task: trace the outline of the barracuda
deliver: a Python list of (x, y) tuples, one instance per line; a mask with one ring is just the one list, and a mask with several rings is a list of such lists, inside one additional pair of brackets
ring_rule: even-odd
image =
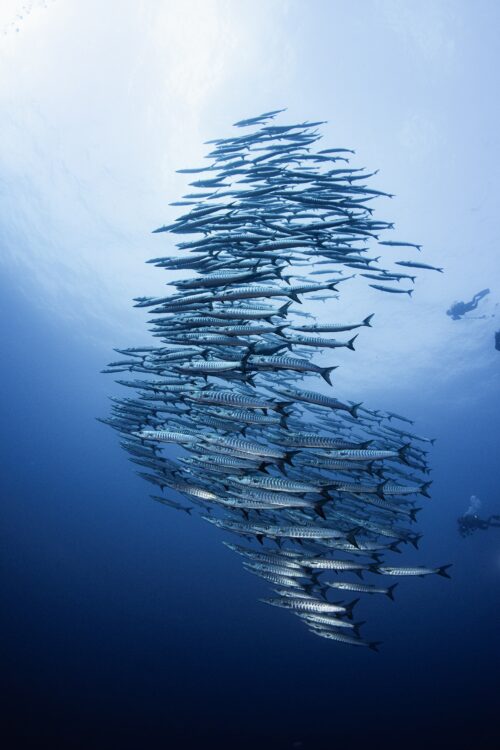
[[(378, 643), (357, 638), (359, 623), (351, 623), (353, 604), (329, 603), (329, 589), (392, 596), (394, 587), (336, 581), (329, 586), (322, 581), (324, 572), (405, 577), (436, 574), (446, 577), (448, 568), (389, 566), (385, 557), (410, 541), (416, 548), (420, 535), (411, 531), (418, 509), (412, 495), (428, 496), (430, 464), (425, 450), (434, 440), (394, 428), (394, 419), (413, 423), (407, 417), (320, 392), (323, 379), (330, 384), (335, 366), (323, 367), (322, 357), (335, 348), (338, 364), (344, 360), (343, 349), (359, 349), (358, 331), (371, 329), (373, 313), (355, 323), (342, 323), (342, 310), (362, 310), (367, 287), (388, 293), (397, 305), (397, 294), (413, 294), (398, 282), (416, 279), (400, 267), (441, 271), (438, 266), (395, 260), (389, 247), (413, 247), (412, 243), (378, 239), (392, 224), (374, 217), (373, 199), (391, 194), (367, 186), (373, 173), (349, 164), (350, 148), (316, 149), (319, 123), (277, 124), (272, 121), (278, 110), (239, 121), (237, 135), (212, 140), (207, 165), (179, 171), (199, 175), (178, 202), (179, 215), (157, 229), (156, 241), (167, 240), (165, 254), (149, 261), (167, 273), (166, 281), (173, 293), (160, 287), (152, 296), (135, 297), (136, 306), (150, 313), (148, 327), (156, 345), (115, 349), (123, 357), (110, 363), (105, 373), (131, 372), (135, 379), (116, 381), (132, 391), (133, 398), (113, 398), (109, 417), (101, 420), (118, 432), (122, 446), (141, 477), (156, 487), (173, 490), (188, 498), (188, 504), (154, 495), (155, 501), (190, 514), (195, 511), (211, 524), (246, 539), (247, 546), (227, 544), (245, 560), (247, 570), (272, 585), (276, 595), (268, 602), (297, 614), (312, 634), (333, 641), (376, 649)], [(356, 334), (341, 341), (329, 335), (350, 331)], [(342, 379), (347, 392), (354, 384), (351, 378)]]

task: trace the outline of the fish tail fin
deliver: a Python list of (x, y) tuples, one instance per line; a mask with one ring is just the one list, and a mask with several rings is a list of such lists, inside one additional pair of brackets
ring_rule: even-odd
[(357, 598), (350, 602), (345, 605), (346, 613), (347, 613), (347, 617), (352, 620), (353, 618), (353, 610), (355, 606), (359, 601), (361, 599)]
[(408, 455), (407, 455), (411, 447), (411, 443), (407, 443), (401, 447), (398, 451), (398, 455), (400, 459), (403, 463), (408, 464)]
[(379, 646), (382, 645), (382, 642), (370, 642), (368, 645), (368, 647), (372, 650), (376, 652), (379, 652)]
[(376, 494), (382, 499), (384, 499), (384, 489), (387, 483), (385, 480), (377, 485), (377, 489)]
[(362, 324), (365, 326), (371, 327), (371, 321), (374, 316), (374, 314), (370, 314), (370, 315), (363, 319)]
[(416, 514), (423, 509), (420, 507), (416, 508), (414, 508), (409, 511), (409, 515), (412, 521), (414, 522), (418, 521), (417, 520)]
[(406, 290), (406, 293), (411, 297), (414, 290), (412, 289), (408, 289), (410, 290)]
[(401, 553), (401, 550), (399, 549), (400, 541), (397, 541), (390, 544), (389, 547), (390, 550), (397, 553)]
[(354, 342), (359, 334), (357, 334), (349, 340), (346, 347), (354, 351)]
[(386, 594), (391, 601), (394, 601), (394, 590), (398, 584), (396, 583), (388, 587)]
[(360, 621), (356, 623), (353, 623), (353, 630), (356, 636), (359, 637), (360, 637), (360, 628), (364, 625), (366, 621)]
[(430, 481), (423, 484), (420, 489), (420, 494), (421, 494), (426, 497), (430, 498), (430, 496), (428, 492), (428, 488), (432, 485), (432, 481)]
[(355, 570), (357, 571), (353, 571), (357, 577), (359, 577), (362, 581), (363, 579), (363, 574), (362, 570)]
[(265, 461), (264, 461), (260, 463), (257, 469), (259, 472), (268, 473), (267, 470), (268, 463)]
[(354, 546), (359, 549), (359, 546), (356, 539), (355, 534), (359, 529), (360, 528), (356, 528), (356, 529), (351, 530), (346, 536), (347, 541)]
[[(359, 408), (362, 404), (362, 402), (361, 402), (353, 404), (350, 408), (349, 412), (353, 417), (357, 418), (358, 414), (358, 412), (357, 414)], [(369, 443), (371, 442), (370, 440)]]
[(273, 271), (276, 275), (278, 278), (283, 280), (287, 283), (291, 283), (289, 281), (289, 277), (283, 277), (282, 274), (284, 267), (278, 266), (273, 262), (274, 267)]
[(275, 404), (277, 412), (283, 413), (285, 409), (293, 404), (293, 402), (291, 401), (282, 401), (284, 402), (279, 402)]
[(293, 466), (292, 458), (298, 453), (301, 451), (289, 451), (285, 453), (284, 460), (285, 463), (291, 466)]
[(284, 338), (286, 338), (283, 333), (284, 329), (285, 329), (290, 326), (286, 325), (281, 325), (276, 328), (276, 334)]
[(418, 548), (418, 543), (420, 539), (421, 539), (423, 535), (421, 534), (417, 534), (413, 536), (408, 538), (408, 540), (417, 550)]
[(337, 286), (335, 285), (339, 282), (338, 281), (327, 284), (329, 285), (326, 287), (331, 290), (337, 291)]
[(327, 368), (321, 368), (321, 375), (326, 382), (330, 385), (332, 385), (331, 378), (331, 376), (332, 372), (337, 368), (335, 367), (329, 367)]
[(293, 292), (288, 292), (287, 295), (288, 296), (294, 301), (300, 304), (302, 304), (302, 303), (297, 293)]
[(451, 578), (451, 576), (447, 573), (447, 569), (451, 567), (451, 564), (450, 564), (439, 567), (436, 572), (439, 575), (447, 578)]
[(273, 314), (279, 317), (286, 317), (287, 312), (289, 307), (291, 306), (292, 302), (290, 301), (279, 307), (278, 310)]
[(324, 499), (324, 500), (317, 502), (314, 506), (314, 510), (321, 518), (326, 519), (326, 516), (323, 507), (328, 501), (329, 500)]

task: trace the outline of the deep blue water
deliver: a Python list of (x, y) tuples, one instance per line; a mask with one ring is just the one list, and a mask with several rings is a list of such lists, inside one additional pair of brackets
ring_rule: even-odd
[(94, 419), (108, 412), (108, 395), (118, 388), (99, 371), (109, 359), (108, 349), (73, 336), (71, 328), (39, 312), (7, 277), (0, 283), (0, 314), (2, 322), (2, 569), (4, 729), (9, 748), (39, 747), (50, 741), (52, 747), (247, 748), (422, 747), (498, 747), (498, 721), (500, 531), (480, 532), (464, 541), (456, 532), (456, 517), (465, 511), (470, 494), (480, 495), (487, 513), (499, 511), (498, 472), (500, 406), (473, 376), (455, 379), (456, 394), (415, 393), (405, 412), (417, 418), (416, 431), (438, 437), (431, 456), (434, 484), (419, 524), (424, 535), (419, 554), (404, 551), (406, 562), (453, 563), (451, 582), (438, 577), (400, 583), (395, 604), (387, 600), (364, 603), (363, 618), (383, 645), (380, 654), (343, 647), (310, 636), (295, 617), (258, 603), (268, 586), (244, 572), (238, 559), (220, 543), (226, 535), (195, 517), (190, 518), (150, 501), (146, 484), (135, 475), (113, 432)]

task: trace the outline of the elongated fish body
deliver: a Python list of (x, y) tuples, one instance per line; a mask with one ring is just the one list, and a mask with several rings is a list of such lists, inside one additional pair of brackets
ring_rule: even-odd
[(307, 433), (293, 433), (283, 437), (283, 443), (289, 446), (305, 448), (317, 448), (324, 450), (331, 452), (338, 452), (338, 447), (348, 444), (344, 440), (336, 438), (331, 438), (319, 435)]
[(174, 500), (165, 497), (159, 496), (153, 496), (152, 494), (151, 498), (160, 503), (177, 510), (181, 510), (185, 512), (190, 515), (193, 508), (188, 506), (183, 505)]
[[(281, 335), (286, 326), (270, 325), (251, 325), (253, 324), (234, 326), (221, 326), (221, 320), (218, 321), (217, 335), (230, 337), (259, 336), (267, 334), (272, 334)], [(207, 332), (213, 331), (213, 323), (207, 330)], [(200, 330), (204, 332), (203, 328)]]
[(399, 247), (412, 247), (418, 249), (416, 250), (421, 250), (422, 245), (408, 242), (386, 241), (380, 241), (379, 244), (381, 245)]
[(384, 495), (388, 495), (395, 494), (399, 495), (416, 494), (422, 494), (427, 497), (429, 497), (427, 490), (431, 483), (430, 481), (417, 486), (409, 486), (399, 485), (389, 482), (385, 482), (381, 485), (381, 489)]
[[(239, 458), (228, 455), (222, 455), (212, 452), (201, 455), (196, 454), (191, 456), (191, 461), (202, 465), (206, 465), (218, 467), (223, 467), (227, 469), (243, 469), (247, 471), (254, 471), (259, 469), (263, 465), (259, 457), (250, 457), (248, 456), (244, 459)], [(192, 452), (192, 447), (189, 448)]]
[(393, 593), (394, 587), (387, 588), (374, 586), (376, 585), (351, 582), (341, 582), (333, 581), (331, 582), (325, 582), (324, 585), (338, 590), (352, 591), (357, 593), (376, 594), (382, 594), (387, 596), (393, 600)]
[(420, 508), (411, 508), (401, 507), (396, 504), (382, 500), (378, 495), (368, 494), (364, 499), (364, 501), (381, 509), (400, 516), (405, 516), (413, 521), (416, 521), (416, 513), (422, 509)]
[(390, 293), (401, 294), (408, 294), (410, 297), (413, 293), (413, 289), (405, 290), (392, 287), (388, 287), (383, 285), (369, 284), (369, 286), (377, 290)]
[(260, 577), (269, 582), (279, 586), (285, 586), (290, 588), (293, 590), (301, 590), (301, 584), (294, 579), (287, 576), (261, 570), (252, 569), (251, 567), (244, 565), (244, 569), (251, 573)]
[(346, 342), (341, 342), (336, 340), (319, 337), (309, 337), (301, 335), (293, 337), (287, 337), (287, 341), (292, 344), (294, 344), (319, 348), (329, 348), (333, 349), (338, 348), (347, 348), (354, 351), (354, 343), (356, 336)]
[(336, 459), (344, 461), (374, 461), (401, 457), (400, 451), (368, 449), (340, 449), (335, 451), (331, 455), (332, 459)]
[(235, 507), (259, 509), (262, 508), (273, 509), (288, 508), (312, 508), (312, 503), (300, 497), (291, 495), (284, 493), (264, 493), (261, 495), (255, 494), (251, 495), (247, 494), (238, 494), (234, 493), (232, 500)]
[(257, 308), (253, 307), (242, 307), (238, 306), (213, 309), (210, 313), (213, 316), (222, 320), (226, 319), (243, 320), (269, 320), (273, 317), (284, 317), (289, 306), (288, 304), (272, 310), (268, 307), (261, 307)]
[(218, 347), (216, 346), (245, 347), (248, 345), (245, 341), (237, 337), (203, 333), (197, 334), (189, 334), (166, 337), (165, 336), (164, 341), (175, 343), (184, 343), (195, 344), (206, 347), (211, 346)]
[(298, 613), (298, 616), (306, 622), (318, 625), (321, 625), (332, 628), (343, 628), (352, 629), (356, 628), (355, 624), (347, 620), (344, 620), (337, 617), (325, 615), (303, 614)]
[(301, 462), (301, 465), (317, 468), (318, 469), (336, 471), (358, 471), (358, 466), (356, 462), (348, 461), (342, 461), (334, 459), (320, 458), (315, 459), (310, 459), (305, 462)]
[(278, 564), (283, 561), (286, 562), (287, 567), (293, 567), (299, 569), (303, 567), (295, 562), (295, 558), (298, 558), (299, 553), (287, 550), (280, 550), (273, 553), (269, 552), (265, 552), (251, 548), (227, 542), (222, 543), (231, 550), (249, 559), (265, 563)]
[(331, 385), (330, 375), (334, 368), (322, 368), (304, 359), (288, 357), (269, 357), (254, 355), (250, 355), (246, 361), (246, 367), (251, 369), (290, 370), (301, 372), (309, 372), (318, 373)]
[(395, 264), (406, 267), (422, 269), (430, 270), (434, 270), (443, 273), (443, 268), (433, 266), (428, 264), (416, 262), (406, 261), (395, 261)]
[(277, 389), (277, 392), (287, 396), (289, 398), (296, 400), (314, 404), (337, 410), (349, 412), (353, 417), (357, 417), (357, 411), (360, 405), (360, 404), (347, 405), (335, 399), (318, 392), (308, 391), (298, 391), (294, 389)]
[(258, 526), (266, 536), (275, 537), (281, 537), (301, 539), (324, 539), (337, 538), (345, 536), (343, 533), (331, 528), (308, 526), (285, 526), (263, 525)]
[(299, 612), (322, 613), (343, 613), (347, 611), (345, 607), (327, 602), (314, 599), (279, 598), (277, 599), (261, 599), (262, 602), (274, 606), (294, 610)]
[(320, 637), (337, 641), (349, 645), (367, 647), (374, 651), (378, 651), (379, 642), (371, 642), (363, 641), (362, 639), (332, 630), (316, 629), (315, 632)]
[(259, 456), (283, 459), (287, 457), (286, 453), (268, 446), (258, 443), (246, 440), (235, 438), (228, 438), (212, 435), (204, 435), (203, 440), (209, 444), (221, 445), (221, 446), (236, 450), (242, 453)]
[(319, 333), (336, 333), (350, 331), (365, 326), (371, 326), (371, 320), (375, 314), (371, 314), (360, 323), (342, 324), (316, 324), (300, 326), (292, 326), (293, 330), (304, 332)]
[(291, 506), (287, 500), (281, 503), (277, 502), (269, 502), (252, 499), (241, 498), (236, 496), (221, 495), (212, 501), (218, 505), (232, 509), (238, 509), (244, 511), (256, 510), (259, 511), (269, 511), (291, 507), (300, 507), (299, 504)]
[(267, 572), (294, 578), (304, 578), (306, 574), (304, 570), (297, 567), (281, 565), (271, 563), (255, 562), (245, 563), (245, 567), (248, 569), (252, 569), (258, 571)]
[(213, 501), (217, 499), (217, 495), (214, 493), (202, 487), (185, 482), (173, 481), (168, 481), (167, 486), (179, 492), (184, 493), (202, 500)]
[(436, 574), (445, 577), (449, 577), (447, 570), (451, 565), (447, 565), (435, 568), (423, 567), (424, 566), (416, 567), (401, 567), (378, 565), (376, 568), (376, 572), (386, 575), (397, 576), (417, 576), (422, 577), (428, 575)]
[(326, 558), (316, 558), (310, 559), (306, 558), (304, 559), (300, 559), (300, 563), (305, 567), (310, 569), (323, 571), (327, 570), (340, 571), (357, 571), (370, 570), (371, 566), (366, 565), (353, 561), (341, 560), (337, 560)]
[(379, 485), (370, 485), (350, 483), (343, 484), (339, 484), (334, 487), (337, 492), (346, 492), (354, 494), (359, 494), (372, 493), (377, 494), (379, 491)]
[(265, 425), (282, 425), (283, 417), (261, 414), (254, 411), (242, 409), (227, 410), (215, 408), (214, 413), (221, 419), (233, 421), (240, 423), (244, 422), (248, 424)]
[(240, 367), (240, 363), (230, 360), (210, 360), (206, 361), (197, 361), (184, 363), (175, 366), (178, 372), (197, 373), (206, 373), (208, 374), (236, 370)]
[(230, 391), (224, 391), (210, 390), (208, 391), (195, 391), (186, 394), (186, 398), (197, 403), (213, 404), (225, 406), (231, 406), (248, 409), (262, 409), (281, 410), (282, 406), (284, 402), (274, 402), (270, 400), (254, 396), (241, 394)]
[(311, 493), (318, 492), (318, 488), (315, 484), (286, 479), (271, 477), (256, 477), (248, 476), (240, 477), (234, 476), (231, 480), (234, 484), (277, 492), (294, 493)]
[(143, 431), (131, 433), (144, 440), (151, 440), (170, 443), (188, 443), (197, 442), (199, 438), (196, 435), (178, 432), (174, 432), (163, 430), (154, 431), (152, 430), (143, 430)]
[(242, 499), (252, 499), (266, 503), (273, 503), (281, 505), (288, 505), (291, 507), (304, 507), (313, 508), (314, 501), (307, 500), (295, 494), (283, 491), (268, 490), (256, 488), (252, 488), (247, 486), (238, 486), (235, 484), (231, 491), (233, 495)]
[(289, 288), (283, 287), (277, 287), (253, 285), (245, 287), (240, 287), (235, 290), (229, 290), (213, 294), (212, 296), (204, 295), (205, 299), (201, 300), (205, 302), (228, 301), (233, 300), (253, 299), (279, 297), (291, 297), (297, 300), (297, 294)]

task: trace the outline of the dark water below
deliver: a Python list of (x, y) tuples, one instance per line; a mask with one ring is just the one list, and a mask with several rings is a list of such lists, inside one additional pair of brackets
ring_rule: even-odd
[[(465, 511), (470, 494), (479, 494), (488, 513), (498, 512), (499, 402), (476, 395), (481, 383), (459, 382), (460, 391), (440, 403), (435, 395), (419, 396), (418, 431), (438, 437), (433, 455), (433, 497), (420, 517), (424, 537), (418, 557), (405, 550), (405, 561), (435, 564), (453, 563), (451, 582), (440, 578), (401, 582), (395, 604), (385, 599), (363, 605), (371, 636), (384, 642), (380, 654), (339, 646), (308, 635), (297, 619), (257, 602), (267, 585), (244, 572), (237, 558), (219, 542), (227, 536), (196, 518), (184, 516), (148, 500), (148, 489), (127, 462), (114, 434), (93, 418), (106, 413), (112, 381), (99, 374), (108, 352), (79, 339), (40, 314), (8, 284), (0, 284), (3, 347), (2, 388), (2, 627), (3, 735), (11, 737), (3, 747), (126, 748), (248, 748), (423, 747), (498, 747), (498, 721), (500, 532), (491, 531), (463, 540), (456, 533), (456, 517)], [(408, 403), (407, 412), (415, 416), (415, 404)]]

